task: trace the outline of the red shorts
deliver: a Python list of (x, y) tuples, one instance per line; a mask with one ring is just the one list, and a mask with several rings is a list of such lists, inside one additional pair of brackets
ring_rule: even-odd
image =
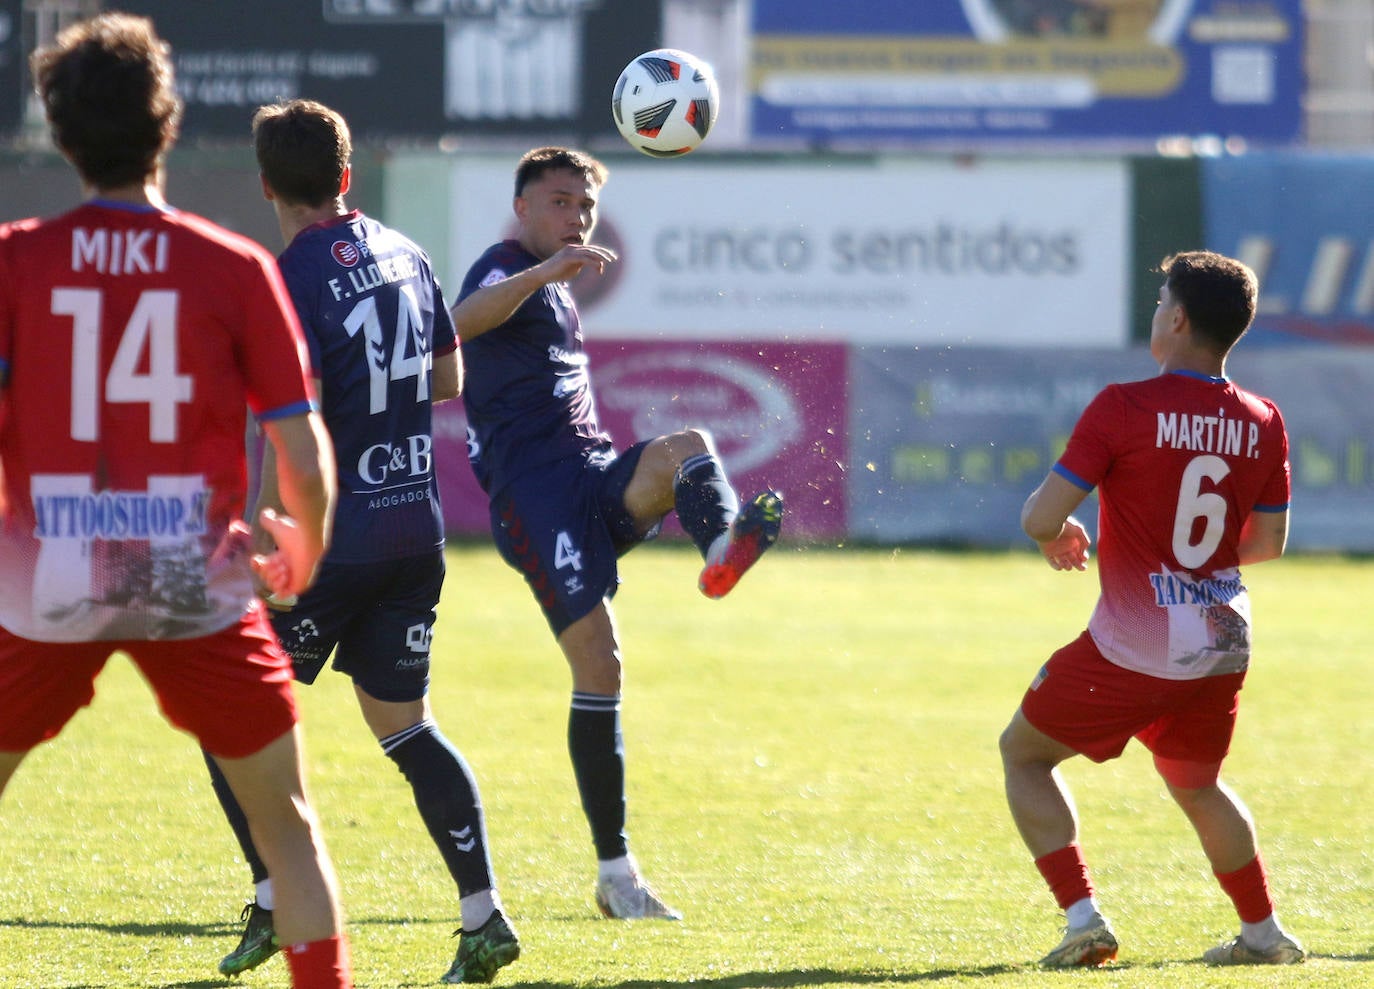
[(165, 716), (172, 724), (194, 735), (208, 752), (228, 758), (241, 758), (255, 753), (293, 727), (298, 717), (291, 685), (291, 663), (274, 636), (262, 607), (254, 607), (237, 623), (211, 636), (179, 640), (54, 643), (26, 640), (0, 628), (0, 751), (23, 752), (57, 735), (76, 712), (94, 698), (94, 680), (112, 653), (119, 650), (129, 655), (151, 685)]
[(1171, 762), (1219, 764), (1227, 754), (1234, 729), (1244, 672), (1189, 680), (1165, 680), (1119, 667), (1103, 657), (1086, 630), (1078, 639), (1055, 652), (1023, 697), (1021, 710), (1028, 721), (1041, 732), (1099, 763), (1119, 756), (1131, 738), (1138, 738), (1157, 758)]

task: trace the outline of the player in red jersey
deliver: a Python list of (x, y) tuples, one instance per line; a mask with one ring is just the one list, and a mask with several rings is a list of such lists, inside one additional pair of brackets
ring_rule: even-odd
[(1133, 736), (1152, 751), (1156, 769), (1193, 826), (1222, 888), (1230, 896), (1241, 919), (1241, 935), (1203, 954), (1209, 964), (1285, 964), (1303, 961), (1304, 950), (1277, 922), (1249, 811), (1218, 777), (1229, 746), (1250, 651), (1250, 606), (1238, 567), (1280, 557), (1287, 539), (1290, 475), (1286, 430), (1277, 406), (1236, 386), (1225, 377), (1226, 357), (1253, 320), (1258, 289), (1254, 272), (1235, 260), (1201, 250), (1167, 257), (1149, 344), (1162, 373), (1153, 379), (1105, 388), (1085, 409), (1060, 460), (1022, 508), (1022, 526), (1055, 570), (1085, 570), (1090, 536), (1071, 514), (1094, 487), (1100, 498), (1099, 567), (1101, 594), (1086, 633), (1054, 654), (1035, 679), (1000, 740), (1008, 801), (1018, 830), (1067, 918), (1066, 937), (1041, 963), (1047, 967), (1097, 966), (1117, 956), (1117, 938), (1099, 909), (1077, 837), (1076, 812), (1056, 766), (1077, 753), (1099, 762), (1118, 757)]
[[(277, 644), (254, 592), (254, 568), (267, 591), (284, 596), (307, 588), (327, 544), (334, 498), (333, 455), (306, 376), (303, 337), (272, 257), (256, 244), (164, 203), (163, 164), (181, 121), (169, 50), (145, 18), (110, 13), (71, 26), (30, 62), (56, 145), (76, 168), (88, 199), (64, 216), (0, 226), (0, 461), (4, 475), (0, 538), (0, 791), (32, 747), (55, 736), (93, 696), (93, 679), (114, 651), (128, 653), (152, 687), (164, 714), (216, 757), (251, 821), (255, 837), (280, 882), (279, 926), (297, 988), (338, 989), (352, 985), (333, 871), (303, 789), (289, 661)], [(282, 500), (288, 514), (263, 519), (277, 540), (277, 551), (251, 560), (243, 514), (247, 473), (243, 441), (248, 406), (262, 421), (278, 456)]]

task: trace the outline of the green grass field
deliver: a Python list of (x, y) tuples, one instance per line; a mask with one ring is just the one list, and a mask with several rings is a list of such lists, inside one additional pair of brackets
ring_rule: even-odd
[[(725, 602), (709, 602), (695, 592), (696, 557), (681, 547), (645, 548), (626, 558), (617, 609), (625, 645), (631, 839), (648, 876), (687, 917), (678, 925), (603, 922), (592, 904), (593, 857), (575, 795), (564, 742), (569, 677), (524, 587), (487, 546), (455, 548), (436, 640), (434, 699), (439, 721), (479, 774), (502, 892), (526, 952), (496, 983), (545, 989), (703, 986), (731, 989), (936, 986), (1045, 987), (1356, 986), (1374, 984), (1373, 685), (1367, 662), (1374, 561), (1320, 557), (1287, 559), (1248, 571), (1257, 618), (1257, 651), (1227, 776), (1257, 816), (1281, 917), (1314, 955), (1300, 970), (1212, 970), (1195, 961), (1204, 949), (1235, 932), (1236, 922), (1190, 831), (1137, 746), (1108, 766), (1068, 763), (1101, 900), (1123, 944), (1119, 962), (1103, 972), (1042, 973), (1029, 963), (1058, 941), (1060, 918), (1012, 827), (1003, 800), (996, 738), (1043, 658), (1082, 629), (1096, 593), (1096, 574), (1054, 574), (1032, 554), (780, 549)], [(95, 704), (27, 762), (0, 804), (0, 987), (288, 986), (285, 963), (276, 959), (235, 982), (216, 977), (215, 963), (233, 944), (249, 878), (215, 804), (194, 742), (162, 723), (143, 682), (121, 658), (103, 674)], [(452, 959), (457, 900), (399, 774), (371, 740), (342, 676), (302, 689), (312, 790), (342, 883), (359, 987), (431, 986)]]

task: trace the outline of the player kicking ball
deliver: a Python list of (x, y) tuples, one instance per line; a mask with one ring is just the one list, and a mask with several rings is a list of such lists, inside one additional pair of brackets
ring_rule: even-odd
[(596, 903), (605, 916), (618, 919), (680, 918), (641, 877), (626, 836), (625, 768), (620, 723), (621, 649), (610, 603), (619, 582), (617, 558), (657, 534), (663, 517), (672, 510), (705, 559), (698, 588), (711, 599), (725, 596), (778, 538), (784, 511), (780, 493), (761, 492), (741, 509), (707, 432), (691, 428), (617, 449), (597, 421), (578, 312), (567, 283), (588, 266), (600, 271), (617, 260), (614, 252), (590, 242), (607, 169), (580, 151), (549, 146), (525, 153), (515, 171), (514, 210), (519, 228), (515, 238), (493, 245), (470, 267), (453, 313), (468, 374), (464, 398), (468, 418), (470, 462), (489, 499), (493, 537), (504, 559), (525, 577), (572, 671), (568, 742), (575, 778), (598, 860)]

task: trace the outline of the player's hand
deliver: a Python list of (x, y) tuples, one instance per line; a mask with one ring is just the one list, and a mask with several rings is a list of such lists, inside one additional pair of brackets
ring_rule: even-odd
[(1071, 515), (1064, 523), (1059, 534), (1055, 539), (1038, 543), (1041, 552), (1051, 567), (1057, 571), (1075, 570), (1086, 571), (1091, 540), (1085, 528)]
[(551, 282), (568, 281), (580, 274), (587, 265), (593, 266), (598, 273), (604, 273), (606, 266), (618, 261), (618, 255), (610, 249), (590, 244), (567, 244), (541, 264), (548, 266)]
[(248, 525), (241, 520), (234, 520), (227, 528), (224, 536), (207, 561), (208, 568), (214, 569), (224, 565), (238, 558), (240, 554), (248, 552), (252, 547), (251, 535)]
[(313, 580), (320, 557), (292, 518), (277, 513), (271, 509), (264, 509), (259, 515), (259, 523), (275, 542), (276, 548), (272, 552), (255, 554), (252, 560), (253, 569), (266, 593), (264, 596), (270, 606), (285, 608), (294, 604), (294, 598), (306, 589)]

